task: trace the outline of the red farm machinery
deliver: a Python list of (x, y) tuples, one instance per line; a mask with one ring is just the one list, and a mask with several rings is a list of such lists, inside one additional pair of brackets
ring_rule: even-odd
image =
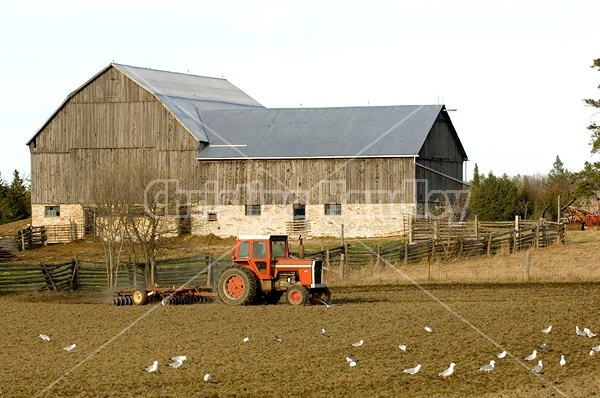
[(132, 289), (115, 293), (114, 303), (118, 305), (142, 305), (154, 300), (159, 300), (164, 304), (188, 304), (199, 302), (213, 301), (216, 296), (224, 303), (230, 305), (277, 304), (284, 295), (289, 304), (299, 306), (307, 303), (314, 304), (330, 303), (331, 292), (323, 282), (323, 261), (315, 259), (296, 258), (290, 255), (287, 235), (249, 235), (239, 237), (236, 242), (232, 258), (233, 263), (222, 271), (216, 285), (216, 290), (209, 286), (179, 286), (171, 288), (162, 288), (139, 290)]

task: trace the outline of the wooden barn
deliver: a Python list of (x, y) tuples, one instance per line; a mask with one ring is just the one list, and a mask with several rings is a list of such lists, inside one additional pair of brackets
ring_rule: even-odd
[[(77, 225), (77, 237), (93, 230), (95, 212), (101, 192), (109, 185), (125, 184), (129, 187), (140, 185), (137, 198), (141, 205), (148, 201), (144, 187), (163, 188), (165, 202), (160, 217), (171, 217), (193, 234), (215, 234), (221, 236), (255, 233), (285, 233), (315, 236), (338, 236), (343, 225), (346, 236), (380, 236), (402, 232), (410, 218), (458, 201), (464, 186), (463, 169), (467, 156), (444, 105), (436, 105), (276, 109), (266, 108), (226, 80), (115, 64), (110, 64), (71, 94), (28, 142), (31, 155), (31, 184), (33, 224), (50, 226)], [(177, 206), (167, 202), (167, 192), (177, 192)]]

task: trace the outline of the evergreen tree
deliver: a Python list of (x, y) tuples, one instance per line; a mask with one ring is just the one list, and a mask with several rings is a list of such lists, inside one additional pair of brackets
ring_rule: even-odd
[(578, 183), (576, 190), (575, 188), (574, 196), (580, 198), (584, 198), (589, 202), (595, 200), (599, 211), (600, 209), (600, 162), (585, 162), (583, 170), (577, 173), (576, 176)]
[[(592, 141), (591, 140), (592, 148), (591, 153), (595, 154), (600, 152), (600, 125), (598, 125), (593, 121), (587, 128), (592, 131), (591, 135)], [(586, 104), (595, 108), (600, 108), (600, 100), (590, 99), (583, 99)], [(600, 72), (600, 59), (595, 59), (591, 67), (596, 69)], [(600, 88), (600, 86), (597, 87)]]
[(526, 175), (522, 179), (519, 177), (515, 178), (515, 182), (519, 185), (518, 206), (518, 214), (524, 219), (528, 219), (533, 216), (534, 210), (534, 196), (530, 180)]
[(482, 175), (480, 177), (479, 170), (477, 163), (475, 163), (474, 167), (472, 184), (474, 188), (480, 187)]
[(473, 199), (471, 209), (473, 214), (477, 214), (479, 219), (483, 221), (509, 221), (513, 219), (515, 215), (519, 214), (519, 208), (518, 204), (519, 198), (519, 186), (505, 174), (501, 178), (495, 177), (491, 171), (487, 178), (483, 179), (477, 189)]
[(0, 174), (0, 224), (6, 223), (11, 218), (11, 214), (10, 210), (8, 206), (7, 199), (8, 186), (6, 182)]
[(5, 202), (11, 215), (7, 221), (15, 221), (24, 219), (30, 217), (30, 197), (26, 185), (16, 169), (13, 174), (13, 180), (7, 190)]
[[(593, 200), (597, 201), (598, 209), (600, 212), (600, 162), (585, 162), (584, 169), (576, 175), (578, 182), (575, 194), (578, 197), (584, 198), (587, 200)], [(591, 153), (596, 154), (600, 153), (600, 125), (597, 125), (593, 120), (587, 128), (591, 131), (591, 144), (592, 146)], [(586, 104), (595, 108), (600, 108), (600, 100), (592, 99), (583, 99)], [(600, 71), (600, 59), (595, 59), (591, 67)]]
[(542, 211), (547, 209), (544, 215), (544, 219), (556, 221), (559, 214), (559, 198), (561, 207), (572, 199), (574, 189), (572, 181), (573, 177), (572, 173), (566, 169), (558, 156), (557, 156), (552, 168), (549, 172), (544, 187), (544, 192), (537, 200), (536, 207)]

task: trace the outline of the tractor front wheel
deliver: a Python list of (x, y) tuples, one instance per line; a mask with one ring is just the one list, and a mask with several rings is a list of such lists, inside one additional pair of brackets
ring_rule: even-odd
[(236, 266), (226, 269), (220, 276), (218, 284), (218, 293), (221, 300), (225, 303), (231, 305), (248, 305), (252, 303), (257, 293), (257, 281), (255, 276), (250, 270)]
[(305, 304), (307, 300), (308, 294), (306, 289), (301, 285), (292, 285), (287, 291), (287, 300), (289, 304), (296, 306), (301, 306)]

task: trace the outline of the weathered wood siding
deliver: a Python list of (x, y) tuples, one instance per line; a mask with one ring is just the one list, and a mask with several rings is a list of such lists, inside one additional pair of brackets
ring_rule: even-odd
[(314, 204), (319, 203), (414, 203), (414, 194), (412, 182), (415, 172), (412, 158), (365, 158), (361, 159), (311, 159), (263, 160), (199, 161), (195, 190), (197, 191), (201, 202), (208, 205), (241, 204), (289, 204), (297, 202)]
[[(420, 151), (416, 162), (440, 173), (461, 181), (463, 178), (463, 168), (464, 154), (462, 153), (460, 144), (450, 126), (444, 119), (438, 119), (432, 128)], [(423, 168), (417, 168), (416, 173), (416, 178), (422, 180), (426, 180), (430, 189), (439, 190), (455, 190), (463, 188), (462, 184), (456, 182), (439, 174), (430, 171)]]
[(149, 170), (157, 170), (157, 178), (178, 178), (184, 181), (192, 181), (197, 164), (195, 158), (199, 143), (166, 109), (156, 98), (112, 66), (71, 97), (30, 144), (31, 160), (32, 204), (89, 203), (98, 170), (110, 169), (129, 173), (142, 165)]
[[(99, 179), (98, 174), (104, 170), (114, 170), (135, 182), (137, 170), (144, 169), (157, 179), (176, 179), (179, 184), (178, 188), (191, 193), (188, 199), (193, 203), (203, 205), (252, 204), (282, 205), (296, 203), (315, 204), (319, 203), (360, 204), (415, 203), (415, 179), (427, 180), (431, 189), (455, 189), (460, 185), (434, 173), (415, 167), (414, 158), (307, 159), (203, 161), (196, 160), (198, 142), (155, 97), (115, 68), (111, 66), (74, 94), (55, 115), (30, 144), (32, 167), (32, 204), (90, 204)], [(460, 180), (462, 176), (463, 157), (459, 143), (446, 120), (440, 119), (433, 127), (416, 161)]]

